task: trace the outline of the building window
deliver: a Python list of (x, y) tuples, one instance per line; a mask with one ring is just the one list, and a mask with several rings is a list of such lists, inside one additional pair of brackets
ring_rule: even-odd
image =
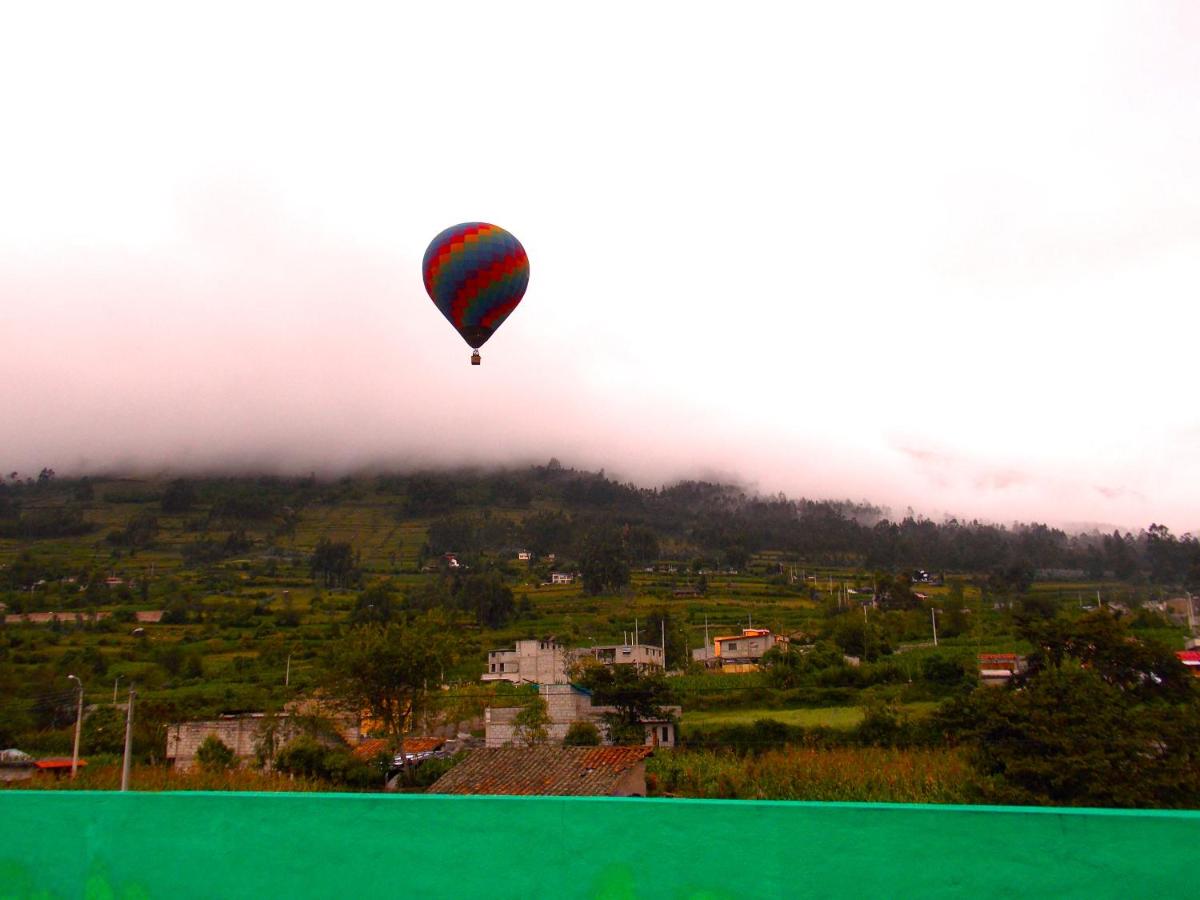
[(727, 642), (723, 645), (723, 649), (727, 651), (733, 651), (737, 649), (737, 645), (736, 642)]
[(669, 742), (669, 726), (661, 726), (661, 742), (665, 743)]

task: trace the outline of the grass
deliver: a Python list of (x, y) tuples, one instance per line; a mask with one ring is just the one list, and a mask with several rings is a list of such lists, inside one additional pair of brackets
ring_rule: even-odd
[[(304, 792), (346, 790), (345, 787), (314, 779), (296, 778), (280, 773), (266, 773), (250, 769), (238, 769), (210, 772), (197, 769), (185, 773), (165, 766), (136, 766), (131, 771), (129, 789), (143, 791), (275, 791)], [(91, 766), (79, 770), (77, 779), (73, 780), (68, 776), (37, 774), (25, 781), (11, 782), (0, 782), (0, 789), (65, 790), (120, 790), (121, 765), (115, 765)]]
[[(859, 724), (863, 717), (863, 708), (855, 706), (837, 706), (824, 708), (777, 709), (763, 708), (744, 708), (686, 712), (683, 716), (683, 727), (705, 727), (735, 725), (748, 725), (759, 719), (770, 719), (794, 726), (850, 729)], [(917, 702), (903, 705), (902, 710), (915, 718), (928, 715), (938, 704), (931, 702)]]

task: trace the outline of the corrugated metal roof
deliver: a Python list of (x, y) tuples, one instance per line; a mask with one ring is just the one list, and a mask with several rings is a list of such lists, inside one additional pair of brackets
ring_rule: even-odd
[[(70, 769), (72, 765), (72, 758), (47, 758), (35, 760), (35, 765), (40, 769), (50, 770), (61, 769)], [(87, 765), (87, 761), (82, 758), (78, 760), (78, 767), (82, 768)]]
[(606, 747), (586, 748), (532, 747), (528, 748), (488, 748), (476, 750), (428, 789), (429, 793), (461, 794), (606, 796), (612, 794), (623, 776), (653, 752), (652, 747)]

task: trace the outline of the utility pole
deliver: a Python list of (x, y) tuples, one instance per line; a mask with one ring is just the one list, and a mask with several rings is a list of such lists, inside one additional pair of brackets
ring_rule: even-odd
[(113, 705), (116, 706), (117, 702), (117, 693), (119, 681), (121, 676), (117, 675), (114, 681), (113, 700)]
[(291, 653), (289, 653), (287, 659), (287, 664), (285, 674), (285, 687), (290, 686), (290, 667)]
[(81, 680), (77, 676), (73, 675), (68, 675), (69, 680), (73, 680), (78, 684), (77, 714), (75, 726), (71, 773), (72, 780), (77, 774), (80, 744), (83, 700), (83, 688)]
[(132, 729), (134, 706), (136, 691), (131, 687), (129, 693), (127, 712), (124, 750), (121, 785), (120, 791), (127, 791), (130, 773), (132, 742)]
[(938, 645), (938, 641), (936, 625), (936, 609), (931, 608), (931, 617), (933, 633), (933, 643), (936, 648)]

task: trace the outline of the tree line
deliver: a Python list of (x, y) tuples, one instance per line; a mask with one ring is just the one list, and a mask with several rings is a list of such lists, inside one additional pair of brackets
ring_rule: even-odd
[[(1039, 522), (1002, 524), (952, 518), (935, 521), (910, 512), (900, 517), (870, 503), (755, 494), (735, 485), (693, 480), (650, 489), (608, 478), (605, 473), (570, 469), (555, 461), (526, 469), (433, 471), (322, 481), (314, 477), (181, 478), (162, 484), (60, 478), (47, 468), (36, 478), (0, 480), (0, 535), (31, 540), (76, 536), (94, 529), (85, 512), (97, 503), (139, 503), (142, 510), (107, 540), (132, 552), (153, 544), (161, 516), (184, 516), (189, 529), (254, 532), (275, 539), (291, 535), (305, 507), (369, 500), (389, 506), (397, 519), (429, 519), (425, 555), (493, 553), (517, 547), (581, 560), (585, 546), (620, 535), (622, 555), (634, 566), (659, 558), (662, 549), (715, 566), (745, 568), (756, 553), (772, 549), (795, 561), (893, 571), (905, 567), (942, 571), (985, 573), (1019, 579), (1044, 570), (1200, 588), (1200, 543), (1193, 534), (1176, 535), (1157, 522), (1136, 532), (1072, 533)], [(189, 550), (199, 563), (244, 550), (201, 539)], [(321, 568), (331, 585), (350, 574), (343, 559)]]

